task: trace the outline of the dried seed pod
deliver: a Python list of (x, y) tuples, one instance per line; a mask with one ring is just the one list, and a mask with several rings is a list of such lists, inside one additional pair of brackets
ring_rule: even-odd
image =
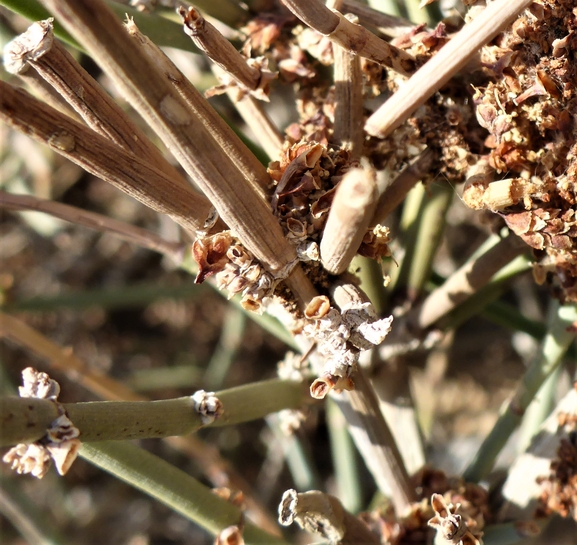
[(317, 320), (327, 315), (330, 309), (330, 300), (325, 296), (317, 296), (311, 300), (305, 309), (304, 313), (306, 318), (313, 320)]

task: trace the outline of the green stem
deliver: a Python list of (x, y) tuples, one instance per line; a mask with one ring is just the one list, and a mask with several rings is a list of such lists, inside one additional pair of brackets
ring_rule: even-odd
[[(484, 545), (513, 545), (527, 542), (527, 534), (523, 535), (522, 528), (519, 524), (519, 521), (515, 521), (502, 524), (492, 525), (484, 528), (483, 539)], [(536, 529), (542, 530), (550, 519), (540, 519), (529, 521), (536, 526)]]
[[(194, 402), (189, 396), (175, 399), (156, 401), (111, 401), (63, 404), (70, 419), (80, 431), (80, 438), (83, 442), (167, 437), (192, 433), (203, 427), (203, 422), (194, 407)], [(269, 414), (285, 409), (298, 409), (307, 397), (306, 386), (297, 382), (273, 379), (224, 390), (216, 394), (223, 407), (223, 414), (210, 425), (217, 427), (236, 424), (262, 418)], [(0, 447), (37, 441), (45, 435), (46, 430), (59, 414), (53, 401), (43, 399), (10, 397), (0, 399)]]
[[(220, 497), (186, 473), (154, 455), (130, 443), (124, 442), (100, 442), (89, 444), (83, 444), (79, 455), (93, 464), (154, 498), (215, 535), (231, 525), (238, 525), (243, 519), (242, 512), (235, 506)], [(243, 536), (246, 544), (282, 544), (286, 542), (280, 538), (267, 533), (247, 521), (244, 526)]]
[(383, 315), (387, 307), (388, 294), (384, 284), (384, 278), (380, 260), (378, 261), (357, 255), (352, 261), (351, 266), (352, 270), (359, 270), (358, 275), (361, 282), (360, 287), (370, 300), (379, 316)]
[(486, 477), (490, 472), (498, 455), (512, 433), (521, 421), (524, 413), (540, 387), (550, 374), (557, 368), (568, 348), (575, 338), (575, 332), (569, 329), (577, 319), (577, 307), (573, 305), (559, 306), (556, 301), (552, 306), (548, 321), (548, 331), (543, 341), (541, 352), (529, 367), (523, 377), (512, 399), (508, 404), (505, 410), (499, 417), (494, 427), (484, 441), (476, 455), (465, 471), (464, 478), (468, 481), (477, 482)]
[(423, 203), (419, 219), (419, 226), (413, 254), (413, 258), (407, 280), (408, 297), (412, 300), (417, 299), (422, 292), (424, 286), (430, 275), (433, 261), (435, 257), (444, 232), (446, 220), (446, 214), (453, 199), (454, 191), (451, 185), (443, 183), (437, 183), (430, 186), (429, 193)]
[(338, 496), (346, 510), (354, 514), (360, 512), (362, 505), (362, 494), (360, 482), (359, 466), (355, 451), (354, 444), (346, 426), (346, 421), (338, 407), (333, 400), (328, 399), (326, 409), (327, 420), (332, 457), (337, 484)]

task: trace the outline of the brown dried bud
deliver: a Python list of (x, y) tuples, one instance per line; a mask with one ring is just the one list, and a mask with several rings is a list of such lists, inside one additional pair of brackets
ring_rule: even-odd
[(307, 319), (317, 320), (327, 315), (330, 309), (330, 301), (328, 297), (324, 296), (315, 296), (309, 303), (306, 308), (304, 312)]

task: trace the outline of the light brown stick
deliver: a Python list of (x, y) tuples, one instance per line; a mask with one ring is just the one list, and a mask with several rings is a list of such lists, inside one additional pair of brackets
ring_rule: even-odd
[(55, 151), (79, 165), (92, 174), (105, 180), (156, 211), (167, 214), (183, 227), (193, 232), (202, 228), (212, 208), (206, 199), (198, 195), (194, 191), (175, 182), (155, 167), (117, 146), (104, 137), (37, 100), (21, 89), (17, 89), (4, 82), (0, 82), (0, 118), (9, 125), (48, 145)]
[(382, 40), (363, 27), (352, 23), (341, 14), (331, 10), (322, 4), (321, 0), (282, 0), (291, 12), (307, 25), (348, 51), (378, 63), (389, 67), (400, 74), (409, 75), (416, 69), (415, 59), (409, 54), (397, 48)]
[[(216, 143), (203, 125), (167, 79), (166, 74), (150, 63), (148, 58), (128, 35), (115, 16), (101, 0), (93, 0), (88, 3), (71, 0), (41, 0), (42, 4), (58, 16), (59, 21), (93, 57), (164, 142), (187, 172), (213, 204), (223, 219), (243, 244), (274, 276), (285, 277), (296, 264), (296, 250), (284, 237), (282, 230), (264, 199), (244, 178), (237, 167)], [(292, 281), (291, 288), (298, 299), (305, 301), (313, 289), (304, 276), (300, 276), (298, 282)]]
[(19, 74), (31, 66), (72, 107), (93, 130), (106, 137), (119, 146), (133, 153), (163, 171), (176, 182), (188, 187), (189, 183), (181, 176), (177, 169), (170, 164), (142, 131), (89, 74), (85, 71), (59, 42), (54, 39), (52, 18), (32, 24), (27, 31), (10, 42), (4, 49), (5, 62), (9, 71)]
[(338, 146), (351, 150), (351, 159), (357, 160), (361, 157), (364, 140), (363, 125), (363, 112), (362, 79), (360, 57), (336, 45), (333, 47), (334, 65), (335, 100), (335, 114), (333, 140)]
[(164, 53), (161, 49), (139, 31), (133, 21), (127, 21), (126, 28), (130, 36), (148, 59), (151, 64), (157, 67), (169, 83), (184, 100), (187, 106), (204, 126), (217, 145), (228, 157), (258, 194), (265, 198), (265, 190), (271, 182), (266, 169), (236, 134), (184, 75)]
[(346, 270), (357, 251), (362, 241), (373, 215), (377, 200), (377, 187), (374, 172), (356, 168), (348, 171), (338, 185), (323, 233), (320, 246), (321, 260), (324, 268), (332, 274), (338, 275)]
[(368, 119), (364, 129), (371, 135), (384, 138), (400, 125), (420, 106), (462, 68), (481, 46), (488, 42), (517, 17), (519, 13), (531, 4), (532, 0), (495, 0), (478, 16), (464, 27), (432, 58)]
[(527, 249), (526, 244), (516, 235), (510, 234), (476, 259), (471, 260), (461, 267), (446, 280), (443, 285), (435, 290), (418, 306), (407, 315), (407, 323), (410, 331), (424, 330), (432, 325), (488, 282), (494, 274)]
[(414, 29), (416, 25), (410, 21), (399, 17), (386, 14), (367, 5), (359, 3), (355, 0), (342, 0), (342, 6), (337, 9), (344, 14), (351, 13), (357, 16), (361, 24), (365, 26), (372, 26), (377, 27), (382, 34), (391, 38), (400, 36), (409, 32)]

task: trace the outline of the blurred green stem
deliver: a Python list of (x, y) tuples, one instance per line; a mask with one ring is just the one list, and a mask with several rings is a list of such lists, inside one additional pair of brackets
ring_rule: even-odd
[(384, 278), (381, 266), (381, 260), (377, 261), (357, 254), (351, 263), (350, 269), (353, 270), (359, 269), (358, 276), (361, 282), (360, 286), (363, 291), (368, 297), (375, 309), (377, 315), (382, 316), (387, 307), (387, 292), (384, 285)]
[(362, 505), (362, 495), (359, 472), (359, 466), (355, 451), (354, 444), (347, 428), (346, 421), (338, 407), (333, 400), (327, 399), (326, 413), (332, 457), (337, 485), (338, 497), (347, 511), (354, 514), (360, 512)]
[(560, 306), (556, 300), (551, 305), (548, 321), (548, 330), (543, 342), (540, 353), (526, 371), (513, 397), (499, 417), (494, 427), (484, 441), (476, 455), (465, 471), (464, 478), (468, 481), (477, 482), (488, 476), (494, 464), (496, 458), (514, 430), (520, 423), (524, 413), (538, 390), (546, 379), (558, 366), (571, 343), (575, 341), (575, 331), (570, 329), (577, 320), (577, 307), (573, 305)]
[[(217, 535), (228, 526), (240, 524), (243, 520), (243, 514), (238, 508), (220, 497), (186, 473), (154, 455), (128, 442), (99, 442), (82, 445), (80, 456), (100, 468), (158, 500), (177, 512), (196, 523), (211, 533)], [(282, 544), (286, 542), (280, 538), (267, 533), (246, 520), (244, 524), (243, 538), (246, 544)]]
[[(80, 438), (83, 442), (167, 437), (192, 433), (204, 426), (191, 396), (167, 400), (153, 401), (109, 401), (63, 404), (69, 418), (80, 431)], [(244, 385), (216, 393), (223, 407), (223, 414), (210, 425), (215, 426), (231, 425), (261, 418), (284, 409), (298, 409), (308, 397), (306, 385), (297, 382), (275, 379)], [(48, 399), (8, 397), (0, 399), (0, 447), (37, 441), (45, 435), (47, 429), (59, 414), (55, 404)]]

